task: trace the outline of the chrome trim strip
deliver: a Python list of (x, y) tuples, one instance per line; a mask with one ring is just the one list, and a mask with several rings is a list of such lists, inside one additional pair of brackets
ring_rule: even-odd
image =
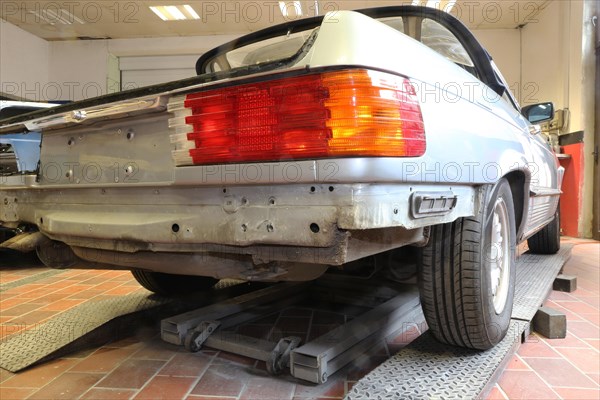
[(530, 190), (530, 197), (534, 197), (555, 196), (560, 196), (563, 192), (559, 189), (545, 188), (541, 188), (531, 187)]
[(133, 113), (158, 112), (166, 109), (167, 98), (161, 96), (144, 99), (137, 99), (98, 106), (80, 110), (76, 110), (48, 117), (31, 120), (24, 123), (25, 127), (31, 131), (38, 131), (46, 128), (69, 124), (75, 124), (95, 120), (100, 118), (124, 116)]

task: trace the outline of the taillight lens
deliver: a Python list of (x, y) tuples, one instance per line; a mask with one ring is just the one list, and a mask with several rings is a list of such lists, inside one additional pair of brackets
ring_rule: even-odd
[(425, 136), (422, 116), (414, 89), (408, 79), (394, 75), (361, 69), (329, 72), (241, 85), (187, 95), (183, 106), (191, 110), (191, 115), (185, 117), (185, 122), (192, 130), (186, 138), (194, 144), (186, 146), (193, 163), (197, 165), (204, 164), (359, 156), (402, 157), (423, 155), (425, 151)]

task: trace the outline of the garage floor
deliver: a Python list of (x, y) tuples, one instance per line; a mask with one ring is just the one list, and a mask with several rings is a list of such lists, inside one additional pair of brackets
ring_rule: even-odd
[[(130, 398), (207, 399), (261, 399), (342, 398), (354, 383), (378, 364), (419, 335), (416, 328), (401, 336), (379, 346), (330, 378), (326, 384), (318, 386), (300, 382), (289, 376), (271, 378), (266, 372), (263, 363), (226, 353), (208, 350), (192, 354), (160, 340), (157, 326), (141, 326), (134, 336), (109, 343), (101, 347), (78, 352), (51, 362), (15, 374), (0, 369), (0, 399), (126, 399)], [(570, 294), (553, 292), (546, 305), (565, 312), (568, 319), (568, 335), (566, 339), (547, 340), (533, 334), (508, 364), (489, 396), (494, 399), (541, 399), (562, 398), (575, 399), (600, 399), (600, 280), (599, 275), (600, 243), (566, 238), (565, 242), (575, 243), (570, 261), (565, 265), (565, 273), (578, 276), (578, 290)], [(145, 291), (136, 283), (128, 272), (68, 270), (58, 272), (41, 267), (36, 260), (8, 259), (2, 254), (0, 273), (0, 339), (34, 327), (56, 315), (80, 304)], [(347, 317), (343, 312), (319, 311), (296, 307), (271, 316), (280, 332), (311, 339), (344, 322)], [(267, 321), (245, 326), (243, 334), (261, 337), (269, 334)]]
[(577, 276), (577, 290), (571, 294), (553, 291), (545, 305), (565, 313), (567, 317), (567, 337), (563, 339), (546, 339), (536, 334), (531, 335), (508, 364), (489, 397), (495, 399), (600, 399), (600, 246), (597, 242), (563, 238), (563, 242), (570, 242), (576, 244), (572, 251), (571, 259), (565, 265), (564, 274)]

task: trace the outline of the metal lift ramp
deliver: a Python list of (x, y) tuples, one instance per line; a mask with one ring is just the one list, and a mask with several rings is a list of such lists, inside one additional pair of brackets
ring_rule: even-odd
[[(173, 344), (183, 345), (190, 351), (197, 351), (203, 346), (239, 354), (266, 362), (267, 370), (272, 374), (277, 374), (289, 367), (291, 374), (295, 377), (316, 383), (323, 383), (334, 373), (383, 339), (392, 334), (402, 334), (421, 312), (418, 291), (415, 285), (350, 278), (345, 276), (324, 276), (314, 283), (285, 283), (233, 298), (220, 303), (162, 320), (161, 327), (161, 339)], [(300, 346), (300, 337), (286, 337), (276, 342), (249, 337), (225, 330), (239, 324), (262, 318), (285, 307), (298, 303), (308, 298), (331, 303), (340, 303), (367, 311), (355, 316), (352, 320), (312, 341)]]
[[(244, 284), (240, 281), (222, 280), (211, 291), (175, 298), (167, 298), (145, 293), (137, 293), (108, 299), (85, 303), (59, 314), (45, 322), (33, 325), (30, 329), (23, 330), (0, 341), (0, 368), (13, 372), (17, 372), (33, 365), (63, 356), (79, 350), (102, 345), (109, 341), (133, 335), (135, 327), (147, 320), (160, 319), (173, 314), (193, 309), (203, 304), (210, 304), (254, 291), (265, 286), (261, 284)], [(42, 272), (0, 287), (0, 293), (8, 288), (39, 281), (47, 277), (63, 273), (67, 270), (42, 270)]]
[(525, 253), (519, 258), (517, 264), (517, 283), (511, 323), (506, 337), (492, 349), (482, 352), (444, 345), (435, 340), (431, 334), (427, 332), (365, 376), (355, 385), (347, 396), (347, 399), (465, 399), (484, 398), (495, 382), (498, 375), (522, 341), (526, 340), (532, 318), (548, 296), (552, 289), (553, 281), (571, 255), (572, 245), (564, 245), (557, 254), (546, 256)]

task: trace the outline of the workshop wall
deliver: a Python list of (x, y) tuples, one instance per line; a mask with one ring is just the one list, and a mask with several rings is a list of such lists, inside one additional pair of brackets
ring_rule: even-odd
[(43, 95), (44, 89), (51, 90), (47, 85), (49, 76), (48, 66), (49, 54), (49, 43), (31, 34), (12, 24), (0, 19), (0, 92), (10, 96), (40, 100)]
[[(593, 140), (593, 125), (586, 124), (585, 113), (590, 111), (584, 99), (583, 53), (582, 46), (584, 1), (551, 1), (529, 22), (521, 28), (509, 30), (475, 30), (474, 34), (488, 50), (500, 68), (522, 106), (545, 101), (552, 101), (557, 109), (569, 109), (568, 124), (561, 133), (588, 131), (586, 141)], [(564, 147), (564, 152), (571, 157), (562, 161), (566, 171), (563, 192), (569, 193), (563, 196), (561, 206), (563, 234), (571, 236), (591, 237), (592, 203), (589, 192), (593, 183), (593, 173), (588, 172), (592, 157), (585, 157), (584, 143), (579, 142)], [(585, 145), (591, 148), (591, 142)]]
[(521, 58), (520, 45), (521, 35), (519, 29), (482, 29), (472, 31), (477, 39), (486, 49), (502, 73), (518, 101), (522, 101), (519, 98), (521, 91), (520, 86), (521, 74)]
[(238, 35), (214, 35), (212, 36), (178, 37), (127, 39), (97, 40), (65, 41), (49, 42), (50, 50), (50, 77), (63, 86), (74, 86), (74, 90), (70, 92), (64, 92), (62, 100), (79, 100), (115, 91), (115, 79), (110, 76), (114, 74), (111, 65), (111, 58), (127, 56), (192, 55), (198, 56), (213, 48), (236, 38)]
[(528, 23), (522, 30), (523, 37), (522, 44), (522, 73), (523, 81), (535, 85), (522, 101), (525, 105), (548, 100), (553, 101), (558, 109), (569, 108), (571, 112), (569, 131), (582, 130), (582, 48), (582, 33), (583, 1), (553, 1), (536, 16), (536, 22)]

